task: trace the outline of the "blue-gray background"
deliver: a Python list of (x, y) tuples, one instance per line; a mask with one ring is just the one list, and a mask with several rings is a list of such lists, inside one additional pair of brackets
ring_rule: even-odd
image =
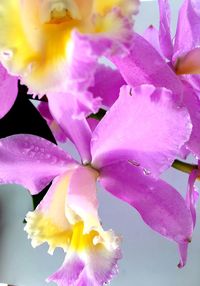
[[(123, 235), (123, 260), (120, 261), (120, 271), (118, 276), (112, 281), (111, 285), (116, 286), (179, 286), (200, 286), (199, 264), (200, 260), (200, 213), (198, 208), (197, 215), (197, 224), (189, 251), (189, 256), (187, 266), (181, 270), (177, 269), (178, 255), (176, 245), (171, 242), (166, 240), (149, 229), (143, 222), (137, 212), (123, 202), (119, 201), (101, 189), (99, 193), (100, 209), (100, 214), (105, 229), (112, 228), (118, 233)], [(14, 186), (0, 186), (0, 282), (4, 282), (18, 286), (33, 286), (56, 285), (53, 283), (48, 284), (44, 282), (45, 278), (55, 271), (62, 263), (64, 256), (61, 250), (57, 250), (53, 257), (47, 254), (47, 246), (45, 245), (33, 249), (27, 239), (26, 234), (23, 230), (23, 226), (22, 222), (26, 213), (30, 210), (32, 205), (30, 196), (23, 188)], [(142, 3), (140, 13), (136, 21), (136, 30), (142, 32), (150, 24), (158, 25), (158, 11), (156, 2), (146, 1)], [(164, 178), (176, 187), (180, 192), (185, 193), (187, 182), (187, 175), (181, 174), (173, 170), (171, 170), (165, 174)], [(174, 30), (178, 9), (182, 0), (171, 0), (173, 21), (173, 28)]]

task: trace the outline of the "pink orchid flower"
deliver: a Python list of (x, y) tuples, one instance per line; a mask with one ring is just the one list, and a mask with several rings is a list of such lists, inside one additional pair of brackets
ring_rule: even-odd
[[(119, 84), (124, 81), (133, 87), (141, 84), (148, 83), (158, 87), (164, 87), (172, 91), (174, 95), (174, 101), (178, 101), (181, 106), (185, 106), (189, 112), (193, 128), (189, 139), (180, 150), (179, 155), (185, 158), (190, 152), (199, 158), (200, 156), (200, 135), (199, 131), (200, 125), (200, 101), (199, 97), (200, 85), (200, 76), (196, 75), (182, 75), (179, 69), (180, 59), (185, 52), (193, 49), (199, 45), (199, 33), (200, 21), (197, 1), (185, 0), (181, 8), (175, 38), (172, 40), (170, 28), (170, 9), (168, 0), (159, 0), (160, 20), (160, 26), (159, 31), (151, 25), (142, 36), (135, 34), (133, 44), (128, 55), (120, 57), (113, 56), (111, 59), (118, 69), (118, 74), (116, 70), (114, 75)], [(196, 191), (191, 183), (191, 178), (195, 178), (193, 173), (189, 178), (188, 193), (187, 191), (186, 202), (190, 209), (193, 216), (195, 226), (195, 208), (197, 197)], [(185, 41), (186, 34), (189, 40)], [(193, 185), (196, 180), (192, 179)], [(95, 87), (94, 92), (98, 92)]]
[(13, 183), (20, 184), (29, 189), (32, 194), (37, 194), (53, 179), (52, 185), (44, 198), (35, 210), (27, 215), (27, 224), (25, 228), (34, 247), (46, 242), (49, 244), (49, 252), (52, 253), (56, 247), (61, 247), (67, 253), (64, 262), (60, 269), (47, 279), (54, 282), (59, 286), (68, 285), (95, 285), (100, 286), (110, 281), (113, 275), (117, 273), (117, 262), (121, 256), (119, 243), (120, 239), (111, 230), (104, 231), (98, 217), (98, 211), (96, 180), (110, 193), (134, 207), (140, 214), (145, 223), (155, 231), (178, 244), (181, 254), (181, 265), (185, 264), (187, 253), (187, 244), (191, 239), (193, 228), (193, 222), (191, 212), (181, 195), (171, 186), (159, 178), (160, 174), (169, 167), (178, 154), (181, 147), (189, 138), (191, 131), (191, 123), (187, 110), (174, 102), (174, 95), (171, 91), (164, 88), (156, 88), (151, 85), (143, 85), (138, 87), (122, 86), (119, 97), (92, 133), (88, 143), (88, 134), (79, 129), (78, 137), (81, 132), (87, 143), (80, 141), (85, 147), (89, 143), (90, 160), (79, 162), (75, 161), (71, 156), (49, 141), (33, 135), (15, 135), (0, 140), (0, 156), (1, 160), (0, 177), (1, 183)]

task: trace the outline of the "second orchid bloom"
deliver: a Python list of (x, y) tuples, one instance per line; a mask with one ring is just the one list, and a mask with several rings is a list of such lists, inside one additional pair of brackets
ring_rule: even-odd
[[(117, 271), (117, 263), (121, 256), (120, 249), (120, 238), (111, 231), (104, 231), (98, 217), (98, 209), (96, 181), (99, 181), (104, 188), (115, 196), (136, 208), (145, 222), (154, 230), (177, 243), (181, 251), (181, 264), (185, 264), (187, 243), (191, 240), (193, 228), (192, 216), (183, 198), (174, 188), (158, 178), (159, 174), (167, 168), (178, 154), (180, 148), (189, 138), (191, 131), (191, 123), (187, 111), (174, 103), (173, 95), (169, 90), (148, 85), (144, 85), (134, 89), (129, 86), (124, 86), (121, 90), (120, 96), (103, 119), (97, 126), (91, 136), (89, 145), (91, 160), (85, 165), (75, 161), (57, 146), (41, 138), (31, 135), (16, 135), (0, 140), (0, 153), (4, 154), (1, 160), (0, 178), (2, 183), (14, 182), (20, 184), (29, 189), (32, 194), (38, 194), (53, 178), (53, 182), (48, 192), (35, 211), (28, 213), (26, 229), (34, 247), (47, 241), (51, 254), (56, 247), (62, 247), (67, 253), (63, 266), (47, 280), (53, 281), (60, 285), (102, 285), (108, 282)], [(13, 173), (13, 159), (17, 164), (17, 170)]]

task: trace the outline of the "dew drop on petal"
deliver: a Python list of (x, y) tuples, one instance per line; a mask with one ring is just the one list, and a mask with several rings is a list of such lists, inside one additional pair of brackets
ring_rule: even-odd
[(151, 174), (150, 170), (149, 170), (145, 168), (143, 168), (143, 171), (144, 175), (150, 175)]
[(128, 160), (128, 163), (134, 166), (139, 167), (140, 165), (140, 163), (136, 161), (132, 160)]

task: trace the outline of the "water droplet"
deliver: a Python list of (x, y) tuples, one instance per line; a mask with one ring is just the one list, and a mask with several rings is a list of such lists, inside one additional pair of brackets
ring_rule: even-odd
[(50, 159), (51, 157), (51, 155), (49, 154), (45, 154), (45, 159)]
[(36, 145), (34, 149), (37, 153), (39, 151), (39, 147), (37, 146)]
[(128, 160), (128, 164), (129, 163), (134, 166), (139, 167), (140, 165), (141, 164), (133, 160)]
[(52, 156), (51, 159), (50, 163), (53, 164), (57, 163), (58, 159), (54, 156)]
[(34, 151), (30, 151), (28, 154), (29, 158), (33, 159), (35, 155), (35, 152)]
[(151, 171), (145, 168), (143, 168), (143, 171), (144, 175), (150, 175), (151, 173)]

